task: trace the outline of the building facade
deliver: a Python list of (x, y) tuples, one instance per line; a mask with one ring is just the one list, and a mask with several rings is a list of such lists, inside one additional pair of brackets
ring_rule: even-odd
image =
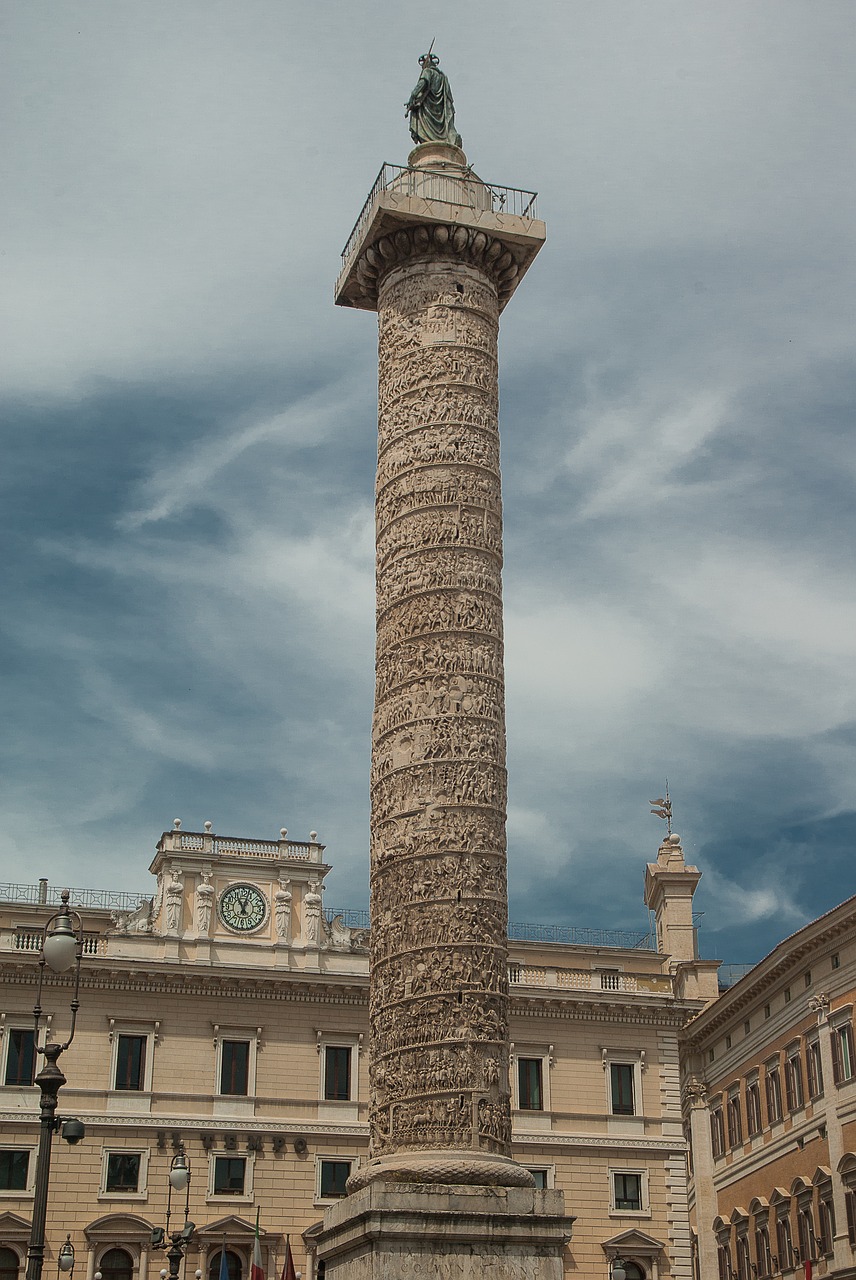
[(692, 1150), (691, 1209), (701, 1280), (758, 1280), (773, 1276), (856, 1276), (856, 1059), (854, 1055), (853, 1011), (856, 986), (856, 898), (851, 898), (788, 938), (694, 1019), (684, 1035), (682, 1046), (684, 1115)]
[[(282, 1270), (286, 1233), (305, 1280), (316, 1274), (313, 1241), (321, 1216), (368, 1153), (368, 956), (366, 932), (321, 909), (329, 865), (313, 832), (310, 841), (222, 839), (207, 826), (202, 832), (164, 832), (150, 868), (157, 881), (152, 898), (72, 891), (85, 930), (80, 1009), (75, 1040), (59, 1062), (68, 1080), (60, 1095), (59, 1112), (83, 1120), (87, 1137), (76, 1146), (54, 1142), (45, 1267), (56, 1270), (58, 1251), (70, 1234), (79, 1280), (145, 1280), (158, 1275), (166, 1261), (151, 1245), (151, 1229), (165, 1224), (170, 1160), (183, 1147), (190, 1160), (189, 1214), (196, 1226), (185, 1267), (217, 1280), (224, 1245), (232, 1280), (247, 1280), (257, 1207), (266, 1273), (272, 1278)], [(630, 1280), (692, 1277), (685, 1138), (681, 1122), (679, 1036), (710, 997), (716, 966), (650, 948), (645, 938), (578, 930), (576, 942), (555, 942), (549, 929), (532, 928), (530, 940), (509, 941), (513, 1153), (543, 1187), (561, 1189), (576, 1220), (564, 1270), (607, 1277), (612, 1256), (626, 1259)], [(3, 886), (0, 895), (0, 1269), (9, 1280), (22, 1275), (31, 1218), (38, 1124), (32, 1015), (42, 927), (58, 898), (44, 881), (40, 886)], [(679, 846), (666, 844), (649, 871), (660, 938), (679, 937), (687, 885)], [(53, 1039), (67, 1035), (71, 979), (57, 975), (47, 980), (42, 1002)], [(184, 1217), (183, 1197), (172, 1196), (173, 1228)], [(445, 1064), (436, 1063), (440, 1089)]]

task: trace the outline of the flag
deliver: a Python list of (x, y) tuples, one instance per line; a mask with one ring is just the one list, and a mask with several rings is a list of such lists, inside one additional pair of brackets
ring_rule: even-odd
[(219, 1275), (219, 1280), (229, 1280), (229, 1272), (226, 1248), (225, 1237), (221, 1251), (221, 1255)]
[(805, 1280), (812, 1280), (812, 1262), (810, 1258), (805, 1259)]
[(250, 1280), (265, 1280), (265, 1276), (260, 1245), (259, 1228), (259, 1213), (261, 1211), (257, 1208), (253, 1254), (250, 1277)]
[(281, 1280), (296, 1280), (296, 1274), (290, 1244), (290, 1237), (286, 1236), (286, 1251)]

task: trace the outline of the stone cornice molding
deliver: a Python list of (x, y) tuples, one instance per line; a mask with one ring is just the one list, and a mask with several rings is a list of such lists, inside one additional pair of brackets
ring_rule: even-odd
[[(86, 1111), (77, 1107), (88, 1128), (103, 1129), (108, 1132), (123, 1129), (142, 1129), (167, 1132), (180, 1131), (194, 1133), (220, 1132), (259, 1133), (272, 1135), (311, 1134), (320, 1136), (369, 1138), (368, 1123), (337, 1124), (330, 1122), (305, 1121), (298, 1119), (277, 1121), (272, 1119), (213, 1117), (204, 1118), (181, 1116), (138, 1116)], [(0, 1125), (13, 1124), (20, 1127), (38, 1128), (38, 1117), (11, 1111), (0, 1111)]]
[[(779, 983), (792, 971), (798, 969), (805, 960), (827, 944), (846, 934), (851, 934), (856, 926), (856, 895), (845, 901), (782, 942), (764, 959), (695, 1018), (686, 1039), (688, 1047), (697, 1048), (714, 1032), (726, 1024), (748, 1006), (756, 1002), (773, 986)], [(836, 976), (844, 972), (842, 968)]]
[(659, 1155), (665, 1153), (684, 1155), (688, 1149), (685, 1139), (651, 1138), (634, 1138), (612, 1135), (561, 1134), (548, 1132), (527, 1134), (514, 1131), (512, 1135), (512, 1146), (551, 1146), (587, 1148), (603, 1150), (608, 1149), (619, 1151), (646, 1152)]
[(692, 1017), (695, 1010), (685, 1005), (677, 1005), (670, 1000), (667, 1004), (648, 1002), (641, 998), (639, 1004), (622, 1001), (621, 1005), (605, 1000), (582, 1000), (577, 992), (567, 999), (533, 993), (524, 997), (515, 992), (511, 997), (511, 1013), (521, 1016), (542, 1018), (546, 1015), (564, 1019), (662, 1027), (678, 1031), (684, 1028)]
[(434, 263), (439, 258), (453, 259), (474, 267), (496, 285), (500, 306), (513, 292), (521, 268), (511, 242), (481, 230), (453, 224), (432, 223), (407, 226), (380, 236), (364, 248), (352, 269), (362, 294), (361, 306), (375, 309), (384, 278), (394, 267), (428, 258)]

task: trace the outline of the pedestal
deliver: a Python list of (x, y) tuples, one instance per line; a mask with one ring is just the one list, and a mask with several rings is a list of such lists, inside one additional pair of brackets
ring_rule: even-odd
[(562, 1280), (564, 1249), (571, 1236), (574, 1217), (565, 1214), (563, 1193), (520, 1188), (452, 1187), (374, 1182), (331, 1207), (325, 1214), (323, 1229), (317, 1239), (317, 1259), (325, 1262), (325, 1280), (444, 1280)]

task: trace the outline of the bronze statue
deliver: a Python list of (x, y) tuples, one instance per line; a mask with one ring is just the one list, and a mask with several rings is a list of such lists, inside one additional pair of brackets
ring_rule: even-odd
[(406, 105), (406, 114), (409, 118), (410, 133), (414, 143), (439, 142), (461, 147), (463, 142), (455, 127), (454, 104), (447, 76), (439, 69), (439, 58), (430, 51), (418, 58), (422, 69), (419, 79)]

